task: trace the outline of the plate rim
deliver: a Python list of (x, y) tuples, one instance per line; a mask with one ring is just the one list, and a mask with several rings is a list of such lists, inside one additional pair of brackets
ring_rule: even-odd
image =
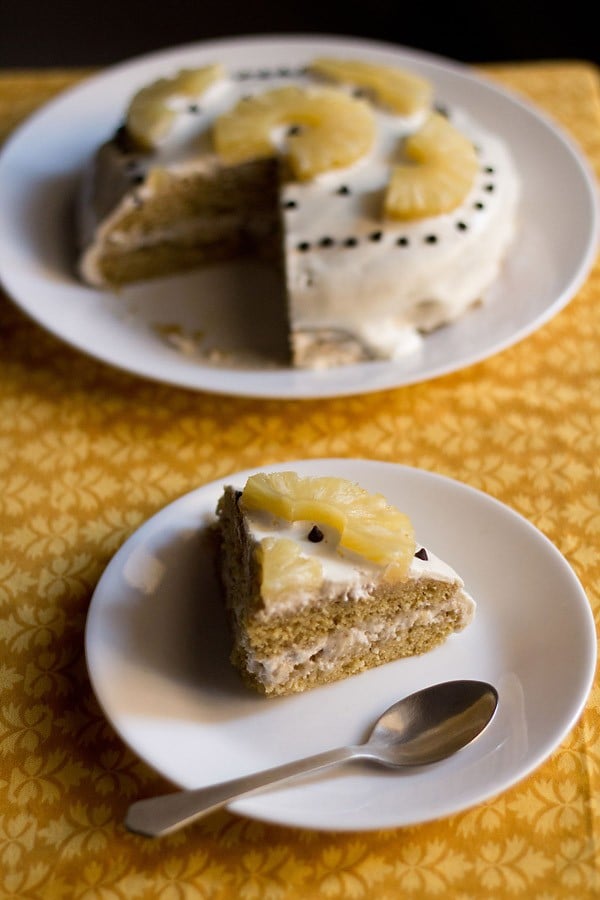
[(582, 686), (567, 714), (562, 728), (554, 734), (550, 748), (543, 743), (524, 768), (521, 762), (516, 775), (507, 773), (486, 794), (463, 806), (454, 803), (444, 812), (419, 817), (413, 821), (397, 823), (387, 821), (358, 825), (345, 822), (310, 824), (298, 821), (298, 817), (285, 820), (276, 809), (270, 812), (268, 805), (263, 809), (258, 796), (258, 807), (254, 806), (252, 797), (228, 803), (228, 810), (254, 820), (289, 827), (297, 827), (326, 832), (364, 832), (397, 827), (407, 827), (444, 819), (496, 798), (525, 779), (550, 758), (576, 725), (587, 706), (594, 681), (598, 654), (594, 616), (588, 595), (572, 565), (545, 533), (514, 508), (485, 491), (447, 475), (401, 463), (362, 457), (317, 457), (298, 459), (243, 469), (202, 484), (166, 504), (138, 526), (109, 560), (94, 589), (87, 613), (84, 631), (84, 654), (90, 685), (104, 716), (126, 746), (154, 772), (170, 781), (174, 780), (152, 761), (149, 754), (127, 738), (111, 712), (99, 683), (98, 672), (94, 664), (93, 633), (104, 586), (109, 580), (112, 572), (130, 552), (133, 545), (141, 540), (142, 546), (148, 536), (155, 532), (160, 518), (177, 517), (177, 506), (184, 508), (205, 493), (219, 491), (223, 485), (233, 480), (241, 480), (256, 472), (299, 468), (303, 466), (336, 467), (340, 464), (359, 469), (363, 467), (397, 471), (401, 478), (424, 478), (434, 484), (445, 484), (448, 489), (463, 491), (488, 505), (493, 513), (498, 512), (533, 533), (570, 578), (579, 615), (585, 623), (586, 646), (579, 648), (580, 670), (578, 680)]
[[(123, 358), (122, 352), (98, 346), (80, 334), (66, 334), (57, 316), (48, 316), (35, 304), (20, 295), (18, 279), (11, 278), (10, 254), (5, 255), (0, 243), (0, 283), (4, 285), (9, 298), (36, 323), (67, 345), (105, 365), (152, 382), (225, 396), (236, 396), (257, 399), (284, 399), (307, 400), (360, 395), (424, 382), (460, 371), (498, 354), (526, 338), (543, 326), (569, 303), (588, 277), (600, 244), (599, 200), (596, 182), (591, 164), (576, 141), (557, 121), (525, 97), (492, 79), (473, 64), (467, 64), (424, 50), (380, 40), (333, 34), (259, 34), (197, 41), (151, 51), (108, 66), (67, 88), (32, 113), (11, 133), (0, 150), (0, 184), (7, 159), (10, 170), (11, 155), (21, 142), (29, 139), (46, 119), (90, 89), (94, 90), (104, 80), (136, 68), (159, 63), (176, 55), (210, 52), (211, 48), (224, 48), (226, 52), (266, 46), (270, 49), (296, 41), (307, 51), (314, 45), (337, 45), (407, 57), (479, 87), (519, 108), (547, 132), (549, 137), (560, 144), (589, 203), (590, 227), (586, 241), (577, 251), (577, 265), (569, 268), (567, 282), (553, 300), (499, 339), (486, 338), (484, 345), (453, 353), (450, 358), (429, 361), (426, 365), (403, 371), (401, 365), (396, 369), (393, 361), (378, 361), (333, 369), (335, 374), (300, 370), (277, 370), (210, 366), (200, 360), (192, 373), (180, 359), (168, 364), (157, 361), (159, 371), (155, 374), (151, 364)], [(350, 378), (346, 379), (339, 368), (350, 369)], [(111, 292), (97, 292), (98, 296), (111, 297)], [(0, 211), (0, 231), (4, 225)]]

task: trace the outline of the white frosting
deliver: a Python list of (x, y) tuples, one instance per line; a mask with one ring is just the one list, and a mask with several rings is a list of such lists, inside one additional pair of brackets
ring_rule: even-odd
[[(501, 140), (483, 130), (459, 109), (450, 110), (450, 120), (477, 145), (481, 167), (474, 186), (463, 204), (450, 214), (403, 224), (382, 219), (383, 196), (393, 163), (401, 156), (402, 138), (420, 126), (425, 114), (405, 118), (374, 108), (378, 136), (371, 152), (349, 169), (332, 171), (308, 182), (288, 182), (281, 188), (285, 231), (288, 299), (295, 345), (299, 355), (309, 357), (315, 335), (331, 338), (328, 352), (335, 356), (335, 340), (349, 337), (359, 345), (362, 356), (387, 358), (405, 354), (420, 346), (421, 333), (458, 318), (474, 302), (485, 299), (485, 292), (495, 279), (514, 232), (520, 184), (508, 149)], [(199, 110), (191, 111), (193, 103), (188, 100), (167, 140), (149, 157), (140, 157), (141, 167), (164, 166), (181, 173), (215, 166), (209, 132), (216, 118), (232, 107), (241, 97), (291, 84), (315, 84), (315, 79), (304, 74), (262, 77), (255, 73), (228, 77), (210, 87), (198, 101)], [(85, 243), (103, 238), (133, 201), (129, 194), (106, 220), (107, 208), (92, 210), (87, 196), (84, 213)], [(83, 277), (98, 283), (97, 252), (92, 246), (82, 262)], [(272, 135), (274, 148), (284, 150), (286, 130), (279, 128)], [(136, 192), (142, 201), (149, 190), (141, 186)], [(348, 194), (337, 193), (342, 185), (350, 189)]]

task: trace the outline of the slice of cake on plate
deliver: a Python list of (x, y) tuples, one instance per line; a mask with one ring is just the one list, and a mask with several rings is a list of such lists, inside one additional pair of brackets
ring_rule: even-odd
[(378, 494), (371, 494), (353, 482), (332, 477), (301, 477), (293, 472), (253, 474), (242, 489), (227, 485), (217, 507), (220, 540), (220, 571), (233, 640), (232, 661), (248, 685), (267, 695), (289, 694), (325, 684), (402, 657), (425, 653), (468, 625), (476, 607), (456, 572), (422, 545), (416, 543), (410, 519)]
[[(363, 60), (327, 58), (311, 59), (307, 65), (228, 71), (218, 63), (172, 73), (139, 88), (126, 110), (124, 123), (96, 154), (85, 177), (79, 200), (80, 276), (91, 285), (112, 288), (194, 268), (246, 257), (261, 258), (277, 276), (288, 363), (301, 367), (324, 367), (363, 360), (396, 358), (420, 346), (421, 335), (458, 318), (485, 296), (498, 274), (515, 231), (519, 186), (515, 166), (507, 145), (459, 108), (436, 109), (433, 83), (417, 74)], [(255, 315), (262, 298), (247, 296), (248, 316)]]

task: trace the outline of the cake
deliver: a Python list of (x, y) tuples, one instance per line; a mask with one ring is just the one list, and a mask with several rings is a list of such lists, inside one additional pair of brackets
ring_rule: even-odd
[[(218, 63), (168, 74), (136, 91), (115, 134), (99, 148), (84, 177), (78, 200), (79, 275), (88, 285), (112, 289), (179, 272), (247, 257), (259, 259), (275, 273), (279, 285), (285, 363), (300, 367), (324, 367), (365, 360), (397, 358), (420, 347), (424, 334), (455, 320), (484, 299), (498, 275), (515, 232), (520, 184), (509, 148), (462, 109), (439, 105), (432, 82), (414, 73), (364, 60), (324, 57), (297, 67), (228, 71)], [(247, 296), (247, 316), (254, 316), (262, 298)]]
[(372, 494), (351, 481), (330, 477), (303, 478), (292, 472), (253, 474), (242, 488), (226, 486), (217, 506), (221, 581), (232, 637), (231, 660), (248, 686), (267, 696), (290, 694), (332, 682), (400, 658), (426, 653), (469, 624), (476, 608), (459, 575), (428, 548), (416, 543), (410, 519), (378, 494)]

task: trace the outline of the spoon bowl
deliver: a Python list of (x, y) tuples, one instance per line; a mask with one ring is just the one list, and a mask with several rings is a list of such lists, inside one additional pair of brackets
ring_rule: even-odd
[(367, 759), (392, 768), (429, 765), (453, 754), (474, 740), (486, 727), (494, 716), (498, 701), (497, 689), (484, 681), (457, 680), (434, 685), (407, 696), (393, 704), (380, 716), (365, 743), (331, 750), (285, 764), (254, 774), (194, 790), (184, 790), (137, 801), (130, 806), (125, 821), (126, 828), (136, 833), (153, 837), (171, 833), (241, 797), (305, 774), (353, 759)]
[(481, 681), (463, 680), (437, 684), (412, 694), (395, 703), (382, 714), (371, 731), (366, 745), (377, 753), (377, 761), (392, 767), (420, 766), (440, 761), (470, 743), (487, 726), (495, 712), (498, 700), (497, 692), (493, 686)]

